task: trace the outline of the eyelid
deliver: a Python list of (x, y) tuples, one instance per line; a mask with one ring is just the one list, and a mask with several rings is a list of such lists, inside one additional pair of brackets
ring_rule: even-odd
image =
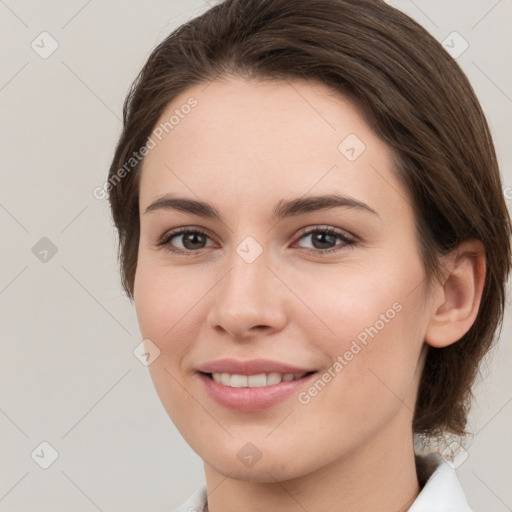
[(314, 225), (312, 226), (308, 226), (304, 228), (301, 228), (296, 236), (297, 240), (301, 238), (305, 235), (317, 231), (325, 231), (350, 240), (355, 243), (358, 240), (356, 236), (343, 229), (339, 228), (329, 225)]

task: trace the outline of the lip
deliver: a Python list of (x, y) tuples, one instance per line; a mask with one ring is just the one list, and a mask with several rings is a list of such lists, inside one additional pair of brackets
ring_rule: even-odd
[(294, 374), (307, 373), (317, 370), (313, 368), (307, 368), (295, 366), (280, 362), (266, 359), (239, 360), (226, 358), (208, 362), (199, 366), (196, 370), (203, 373), (226, 373), (244, 375), (255, 375), (265, 373), (270, 373), (274, 372), (283, 374), (292, 373)]
[[(297, 395), (300, 390), (310, 385), (312, 381), (316, 376), (318, 372), (314, 371), (297, 380), (287, 381), (268, 386), (251, 388), (249, 387), (237, 388), (224, 385), (215, 381), (209, 374), (198, 372), (199, 379), (203, 384), (208, 395), (218, 404), (228, 409), (240, 412), (254, 412), (263, 410), (271, 407), (293, 395)], [(251, 372), (249, 375), (256, 374)]]

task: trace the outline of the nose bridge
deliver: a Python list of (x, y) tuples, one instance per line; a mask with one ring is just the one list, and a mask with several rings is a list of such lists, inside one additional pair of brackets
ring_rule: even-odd
[(222, 294), (228, 298), (231, 297), (237, 301), (246, 297), (246, 302), (252, 302), (262, 298), (260, 294), (267, 288), (269, 279), (275, 279), (271, 271), (267, 268), (270, 264), (270, 256), (269, 251), (252, 236), (248, 236), (241, 241), (233, 250), (229, 257), (229, 265), (230, 271), (226, 278), (222, 288)]
[(269, 251), (253, 237), (246, 237), (238, 245), (234, 246), (232, 253), (228, 257), (227, 264), (229, 271), (218, 287), (212, 309), (210, 313), (210, 325), (215, 326), (220, 326), (234, 336), (243, 337), (246, 331), (256, 326), (265, 326), (275, 328), (282, 327), (285, 317), (283, 308), (278, 305), (279, 297), (279, 289), (276, 278), (270, 268), (271, 260)]

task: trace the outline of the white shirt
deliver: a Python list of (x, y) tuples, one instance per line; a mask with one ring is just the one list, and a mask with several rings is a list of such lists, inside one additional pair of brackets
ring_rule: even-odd
[[(422, 489), (408, 512), (473, 512), (467, 501), (455, 470), (441, 456), (431, 454), (427, 456), (416, 456), (416, 464), (419, 478)], [(198, 489), (178, 508), (173, 512), (208, 512), (206, 505), (207, 497), (206, 484)]]

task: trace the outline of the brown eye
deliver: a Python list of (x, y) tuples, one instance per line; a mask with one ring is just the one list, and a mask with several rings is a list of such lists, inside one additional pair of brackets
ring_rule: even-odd
[[(312, 248), (305, 248), (305, 253), (322, 254), (338, 251), (345, 246), (355, 244), (355, 240), (346, 236), (343, 232), (330, 227), (324, 228), (316, 228), (308, 231), (301, 236), (299, 240), (307, 239), (309, 237), (311, 240)], [(336, 240), (341, 240), (342, 243), (336, 243)]]
[(164, 247), (170, 251), (183, 254), (198, 252), (198, 250), (205, 248), (209, 238), (207, 234), (197, 229), (180, 229), (180, 230), (168, 233), (164, 235), (157, 245), (160, 247)]

